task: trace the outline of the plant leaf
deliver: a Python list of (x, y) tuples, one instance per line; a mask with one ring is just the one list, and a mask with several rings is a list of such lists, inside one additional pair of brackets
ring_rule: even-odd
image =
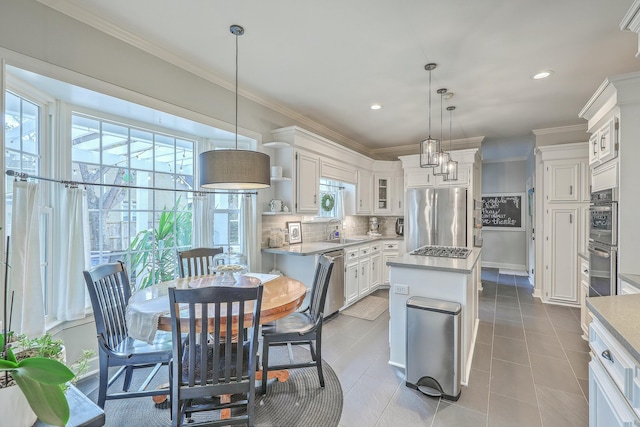
[(15, 373), (41, 383), (51, 385), (56, 385), (63, 384), (73, 379), (74, 375), (72, 371), (65, 365), (55, 360), (41, 357), (34, 357), (20, 361), (16, 369), (12, 374), (15, 378)]
[(69, 406), (65, 395), (61, 385), (49, 385), (37, 382), (17, 370), (11, 373), (13, 377), (27, 399), (28, 403), (40, 420), (47, 424), (58, 426), (65, 426), (69, 419), (70, 413)]
[(17, 368), (18, 367), (17, 363), (14, 362), (9, 360), (0, 359), (0, 370), (12, 370)]

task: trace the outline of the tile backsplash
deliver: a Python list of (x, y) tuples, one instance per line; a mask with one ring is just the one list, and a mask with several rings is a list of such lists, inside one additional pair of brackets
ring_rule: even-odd
[[(262, 215), (262, 238), (261, 247), (268, 247), (268, 239), (272, 229), (286, 229), (286, 222), (291, 221), (302, 221), (302, 237), (303, 242), (310, 242), (326, 240), (328, 232), (333, 229), (338, 224), (342, 237), (348, 237), (365, 235), (368, 231), (369, 217), (365, 216), (347, 216), (344, 221), (345, 229), (342, 224), (332, 223), (328, 226), (326, 222), (303, 222), (301, 215)], [(396, 217), (377, 217), (380, 225), (380, 232), (382, 235), (395, 236), (395, 225)]]

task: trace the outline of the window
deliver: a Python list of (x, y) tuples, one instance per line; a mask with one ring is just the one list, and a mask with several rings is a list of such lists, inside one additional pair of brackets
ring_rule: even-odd
[(319, 183), (320, 199), (319, 217), (333, 218), (338, 217), (338, 209), (339, 199), (338, 190), (341, 188), (340, 183), (335, 181), (321, 178)]
[[(5, 91), (5, 168), (35, 176), (41, 176), (42, 131), (43, 107), (34, 101), (11, 91)], [(45, 317), (52, 313), (53, 295), (51, 260), (51, 208), (42, 207), (41, 202), (40, 215), (40, 261), (45, 311)], [(5, 219), (6, 235), (11, 236), (11, 230), (13, 195), (13, 180), (5, 179)]]
[[(190, 247), (192, 239), (192, 193), (173, 191), (193, 189), (193, 163), (196, 141), (78, 113), (72, 113), (72, 158), (73, 178), (77, 181), (113, 185), (109, 186), (87, 186), (92, 265), (121, 260), (126, 262), (133, 286), (142, 288), (161, 281), (173, 279), (177, 273), (176, 253), (179, 248)], [(122, 188), (117, 186), (152, 187), (168, 190), (150, 190), (146, 188)]]

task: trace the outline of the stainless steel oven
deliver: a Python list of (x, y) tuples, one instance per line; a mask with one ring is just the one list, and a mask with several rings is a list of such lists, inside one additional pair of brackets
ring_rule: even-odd
[(590, 220), (589, 231), (589, 240), (612, 246), (617, 246), (617, 189), (609, 189), (591, 193), (591, 201), (589, 209), (589, 216)]
[(590, 241), (588, 249), (589, 253), (589, 297), (602, 296), (617, 295), (617, 248), (614, 246), (607, 245), (596, 242)]
[(589, 234), (589, 279), (590, 283), (589, 292), (589, 297), (617, 295), (617, 189), (608, 189), (592, 193), (589, 211), (590, 215)]

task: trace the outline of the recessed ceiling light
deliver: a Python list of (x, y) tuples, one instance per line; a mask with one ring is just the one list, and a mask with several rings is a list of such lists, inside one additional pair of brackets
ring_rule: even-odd
[(372, 104), (370, 107), (370, 109), (374, 110), (378, 110), (382, 108), (383, 107), (379, 104)]
[(536, 80), (543, 79), (544, 79), (550, 76), (553, 72), (552, 70), (544, 70), (532, 76), (532, 78)]

